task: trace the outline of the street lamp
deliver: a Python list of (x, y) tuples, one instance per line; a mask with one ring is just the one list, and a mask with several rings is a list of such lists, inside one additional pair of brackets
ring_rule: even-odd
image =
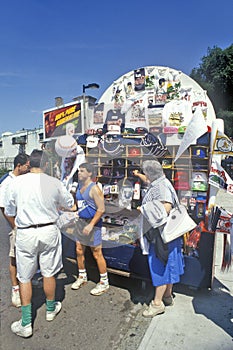
[(87, 128), (86, 111), (86, 105), (85, 90), (90, 88), (91, 89), (97, 89), (99, 88), (99, 84), (95, 83), (91, 83), (87, 85), (83, 85), (83, 111), (84, 127), (84, 133)]
[(99, 88), (99, 84), (95, 83), (91, 83), (87, 85), (83, 85), (83, 94), (85, 94), (85, 90), (90, 88), (93, 89), (98, 89)]

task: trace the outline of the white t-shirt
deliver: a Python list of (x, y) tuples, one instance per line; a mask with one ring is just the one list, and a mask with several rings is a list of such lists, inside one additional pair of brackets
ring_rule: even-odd
[(73, 206), (74, 202), (73, 196), (67, 190), (60, 180), (43, 173), (28, 173), (17, 177), (12, 183), (9, 189), (8, 194), (9, 194), (5, 204), (5, 214), (9, 216), (15, 216), (15, 222), (17, 227), (25, 227), (36, 224), (41, 224), (45, 223), (56, 222), (59, 216), (59, 209), (64, 208), (70, 208)]
[(189, 102), (185, 100), (172, 100), (165, 105), (163, 109), (163, 122), (165, 126), (178, 126), (176, 127), (183, 126), (187, 126), (191, 120), (192, 118), (192, 104)]
[(5, 203), (6, 199), (8, 196), (8, 190), (7, 190), (10, 183), (17, 177), (13, 174), (12, 170), (6, 178), (5, 178), (0, 187), (0, 207), (4, 208), (5, 207)]

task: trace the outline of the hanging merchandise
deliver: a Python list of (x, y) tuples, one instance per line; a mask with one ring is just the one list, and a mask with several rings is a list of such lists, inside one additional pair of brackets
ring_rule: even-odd
[(94, 148), (98, 146), (99, 141), (99, 137), (96, 135), (88, 135), (86, 139), (86, 146), (89, 148)]
[(124, 149), (124, 147), (121, 143), (121, 136), (116, 134), (110, 135), (106, 134), (101, 137), (101, 139), (100, 144), (102, 148), (106, 153), (114, 155), (114, 156), (122, 153)]
[(207, 191), (208, 187), (208, 184), (207, 177), (206, 173), (200, 172), (193, 172), (191, 183), (192, 183), (191, 187), (192, 191)]
[(167, 152), (168, 151), (166, 145), (163, 143), (160, 135), (155, 136), (155, 135), (151, 133), (146, 133), (148, 134), (145, 134), (141, 141), (141, 145), (143, 148), (143, 153), (146, 155), (153, 155), (157, 157), (163, 157)]
[(136, 200), (140, 200), (140, 192), (141, 186), (139, 181), (137, 181), (134, 185), (134, 190), (133, 199)]
[(192, 256), (198, 258), (199, 256), (198, 247), (199, 249), (199, 244), (201, 237), (202, 232), (207, 232), (206, 228), (205, 227), (204, 221), (201, 221), (187, 236), (187, 238), (185, 242), (186, 247), (185, 248), (187, 251), (189, 256)]
[(189, 177), (188, 172), (184, 171), (177, 171), (175, 176), (174, 179), (174, 186), (175, 190), (189, 190), (190, 186), (189, 185)]
[(196, 199), (196, 218), (199, 219), (201, 218), (204, 219), (206, 210), (206, 197), (202, 196), (198, 196)]
[(119, 189), (117, 180), (114, 180), (114, 182), (111, 186), (110, 193), (113, 194), (118, 194), (119, 193)]
[(116, 129), (115, 134), (118, 134), (124, 131), (125, 125), (125, 114), (123, 113), (118, 109), (109, 109), (107, 113), (105, 122), (103, 126), (103, 132), (109, 132), (107, 131), (113, 132), (113, 131), (114, 125)]
[(192, 149), (192, 153), (193, 157), (198, 158), (206, 158), (207, 156), (207, 148), (205, 147), (195, 147)]
[(142, 127), (136, 127), (135, 130), (135, 134), (143, 135), (149, 132), (148, 131), (146, 128)]
[(134, 191), (133, 187), (131, 182), (125, 178), (123, 180), (119, 182), (119, 207), (121, 208), (125, 208), (129, 210), (131, 210), (131, 202), (133, 197)]
[(183, 100), (172, 100), (165, 105), (163, 109), (163, 120), (164, 126), (174, 126), (178, 127), (183, 126), (187, 126), (191, 120), (192, 118), (192, 106), (190, 102)]
[(135, 147), (129, 146), (128, 149), (128, 155), (131, 157), (135, 156), (136, 157), (141, 155), (141, 151), (140, 147)]

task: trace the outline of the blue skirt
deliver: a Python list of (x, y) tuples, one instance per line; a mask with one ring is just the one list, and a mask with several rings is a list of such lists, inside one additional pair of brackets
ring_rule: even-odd
[(180, 282), (180, 277), (184, 272), (184, 260), (183, 255), (181, 249), (181, 238), (176, 238), (178, 239), (172, 241), (168, 243), (169, 254), (167, 263), (165, 266), (157, 257), (155, 253), (154, 244), (150, 244), (148, 259), (149, 267), (153, 286), (158, 286), (168, 284), (172, 284)]

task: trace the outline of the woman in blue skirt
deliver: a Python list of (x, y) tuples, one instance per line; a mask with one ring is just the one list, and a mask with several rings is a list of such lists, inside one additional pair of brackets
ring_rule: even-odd
[(159, 229), (166, 223), (167, 215), (174, 205), (178, 200), (177, 195), (170, 181), (166, 178), (161, 165), (157, 160), (149, 160), (143, 162), (142, 170), (144, 174), (136, 173), (134, 174), (150, 184), (147, 191), (143, 199), (142, 204), (139, 208), (142, 214), (143, 254), (148, 254), (148, 260), (152, 282), (155, 289), (154, 298), (147, 309), (143, 313), (143, 317), (152, 317), (165, 312), (165, 306), (173, 305), (174, 302), (172, 294), (173, 284), (180, 282), (180, 277), (184, 272), (184, 261), (181, 248), (182, 244), (181, 238), (176, 239), (166, 244), (162, 240)]

